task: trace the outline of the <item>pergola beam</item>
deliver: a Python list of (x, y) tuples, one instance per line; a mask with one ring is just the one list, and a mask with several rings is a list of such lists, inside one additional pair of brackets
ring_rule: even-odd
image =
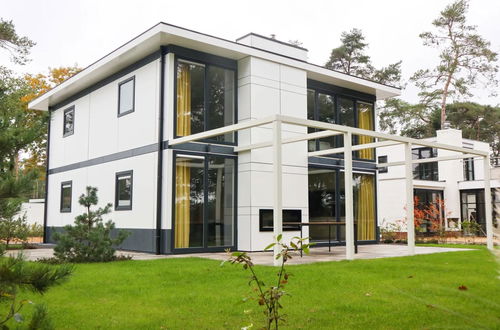
[[(317, 132), (305, 134), (299, 136), (282, 139), (282, 144), (286, 144), (303, 141), (334, 136), (343, 134), (341, 132), (327, 131), (320, 131), (322, 132)], [(273, 145), (273, 141), (268, 141), (264, 142), (261, 142), (244, 146), (239, 146), (234, 148), (234, 152), (240, 152), (247, 151), (260, 148), (269, 147)]]
[[(472, 154), (464, 154), (460, 155), (446, 156), (432, 158), (420, 159), (411, 160), (409, 164), (416, 164), (427, 163), (443, 161), (455, 160), (467, 158), (472, 158), (476, 157), (477, 158), (479, 156)], [(406, 161), (397, 161), (399, 162), (381, 163), (376, 166), (380, 168), (395, 166), (401, 166), (406, 164)]]
[[(378, 141), (378, 142), (356, 145), (351, 147), (351, 150), (354, 151), (372, 148), (391, 146), (401, 144), (401, 142), (395, 141)], [(338, 148), (334, 148), (311, 152), (308, 153), (308, 156), (320, 156), (334, 154), (338, 153), (342, 153), (346, 150), (343, 146)]]
[(260, 119), (256, 119), (240, 123), (222, 127), (203, 132), (193, 134), (186, 136), (180, 137), (169, 141), (169, 145), (176, 145), (184, 143), (192, 142), (205, 139), (216, 136), (234, 132), (240, 130), (247, 129), (271, 123), (276, 119), (276, 116), (270, 116)]
[(410, 143), (413, 145), (418, 145), (464, 153), (470, 153), (479, 156), (487, 156), (488, 152), (449, 145), (435, 142), (427, 141), (406, 137), (394, 135), (373, 131), (352, 127), (335, 124), (325, 123), (312, 120), (296, 118), (291, 116), (277, 115), (280, 116), (283, 123), (292, 124), (325, 130), (331, 130), (345, 133), (349, 132), (353, 135), (360, 135), (372, 137), (385, 140), (402, 142), (403, 143)]

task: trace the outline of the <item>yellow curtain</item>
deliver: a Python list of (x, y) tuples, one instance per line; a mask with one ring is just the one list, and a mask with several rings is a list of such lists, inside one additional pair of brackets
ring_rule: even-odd
[(189, 161), (177, 161), (176, 166), (176, 187), (175, 191), (176, 195), (175, 204), (175, 248), (185, 248), (189, 247), (190, 223), (190, 170)]
[[(358, 127), (363, 129), (372, 130), (374, 129), (372, 111), (373, 113), (373, 106), (370, 104), (362, 103), (358, 103)], [(364, 159), (374, 159), (374, 149), (364, 149), (359, 151), (359, 158)], [(368, 136), (359, 136), (359, 144), (364, 144), (373, 142), (373, 138)]]
[(357, 228), (358, 240), (375, 240), (375, 199), (374, 195), (375, 191), (374, 180), (374, 175), (360, 175), (360, 185), (357, 191)]
[(179, 63), (177, 70), (177, 113), (176, 132), (177, 136), (186, 136), (191, 134), (191, 76), (189, 64)]

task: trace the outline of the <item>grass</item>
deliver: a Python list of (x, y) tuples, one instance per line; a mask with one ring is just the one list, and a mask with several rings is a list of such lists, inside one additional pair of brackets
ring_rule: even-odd
[[(287, 288), (291, 296), (283, 298), (284, 310), (288, 316), (287, 328), (294, 329), (500, 329), (500, 288), (496, 264), (491, 254), (484, 248), (474, 250), (407, 257), (334, 262), (289, 266), (293, 275)], [(55, 327), (62, 329), (237, 329), (253, 323), (256, 330), (262, 325), (262, 313), (255, 301), (242, 302), (242, 298), (251, 294), (248, 283), (248, 274), (239, 267), (227, 264), (221, 267), (218, 261), (192, 258), (143, 261), (126, 261), (103, 264), (79, 264), (68, 283), (50, 290), (44, 297), (33, 295), (29, 298), (36, 302), (46, 302)], [(256, 270), (270, 279), (277, 270), (273, 268), (260, 266)], [(468, 290), (458, 290), (464, 284)]]

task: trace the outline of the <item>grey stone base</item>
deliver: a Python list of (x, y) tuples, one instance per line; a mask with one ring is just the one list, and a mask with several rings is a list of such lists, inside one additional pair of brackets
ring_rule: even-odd
[[(156, 229), (141, 229), (121, 228), (113, 229), (112, 235), (116, 235), (119, 229), (131, 232), (131, 234), (117, 249), (152, 253), (156, 253)], [(171, 234), (171, 230), (161, 230), (161, 239), (162, 245), (160, 251), (161, 254), (170, 254), (171, 250), (170, 248), (171, 244), (170, 240)], [(53, 233), (65, 231), (62, 227), (46, 227), (46, 243), (55, 243), (52, 237)]]

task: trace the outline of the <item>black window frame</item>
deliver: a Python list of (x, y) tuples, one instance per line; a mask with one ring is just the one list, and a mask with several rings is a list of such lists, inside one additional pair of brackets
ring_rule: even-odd
[[(134, 112), (135, 112), (135, 75), (133, 76), (128, 78), (118, 83), (118, 99), (117, 116), (118, 118)], [(120, 112), (121, 92), (120, 94), (122, 85), (124, 85), (130, 82), (131, 80), (132, 82), (132, 109), (128, 110), (124, 112)]]
[(464, 181), (474, 181), (475, 179), (475, 173), (474, 162), (474, 158), (465, 158), (463, 161)]
[[(173, 47), (173, 52), (175, 56), (174, 61), (174, 89), (173, 126), (174, 138), (180, 138), (177, 134), (177, 70), (179, 61), (191, 62), (194, 64), (199, 64), (205, 66), (204, 83), (204, 111), (208, 110), (208, 105), (210, 101), (208, 78), (207, 72), (209, 67), (216, 67), (233, 71), (234, 73), (234, 110), (233, 117), (234, 124), (238, 123), (238, 74), (237, 61), (214, 55), (180, 47)], [(234, 137), (232, 142), (220, 141), (210, 138), (200, 140), (196, 142), (234, 146), (238, 146), (238, 132), (233, 132)], [(207, 131), (207, 116), (204, 115), (203, 132)]]
[[(413, 164), (412, 172), (413, 174), (413, 179), (417, 180), (428, 181), (439, 181), (439, 166), (437, 161), (433, 162), (423, 163), (417, 164)], [(438, 157), (437, 151), (438, 152), (436, 148), (428, 147), (422, 147), (418, 148), (412, 148), (412, 160), (425, 159), (429, 159)], [(427, 170), (431, 172), (430, 178), (425, 178), (424, 174)], [(425, 157), (421, 154), (426, 151), (429, 151), (431, 156), (429, 157)]]
[[(70, 213), (72, 208), (72, 180), (68, 181), (61, 182), (60, 189), (61, 187), (60, 194), (60, 213)], [(70, 199), (70, 203), (68, 208), (64, 208), (63, 201), (63, 189), (65, 189), (64, 186), (69, 184), (70, 194), (71, 198)]]
[[(343, 125), (341, 118), (341, 114), (339, 110), (341, 99), (352, 101), (353, 105), (353, 118), (354, 128), (358, 127), (359, 120), (358, 107), (358, 103), (365, 103), (372, 106), (372, 121), (374, 124), (374, 132), (375, 130), (375, 105), (376, 97), (373, 95), (360, 92), (336, 86), (313, 80), (307, 79), (307, 90), (310, 90), (314, 91), (314, 119), (319, 121), (318, 98), (318, 93), (325, 94), (332, 96), (334, 100), (334, 115), (336, 124)], [(359, 152), (353, 152), (353, 160), (375, 163), (376, 162), (375, 151), (372, 159), (359, 158)], [(338, 135), (335, 139), (336, 147), (343, 147), (343, 135)], [(358, 145), (359, 136), (353, 134), (352, 139), (352, 145)], [(343, 158), (343, 154), (327, 155), (332, 158)], [(319, 140), (316, 138), (316, 146), (315, 150), (319, 150)]]
[[(117, 211), (128, 210), (132, 210), (133, 200), (133, 170), (126, 170), (128, 171), (123, 171), (115, 173), (115, 210)], [(119, 199), (119, 181), (120, 177), (124, 177), (125, 176), (130, 176), (131, 187), (130, 190), (130, 205), (122, 206), (121, 207), (118, 203)]]
[[(377, 164), (389, 163), (388, 162), (388, 155), (381, 155), (377, 157)], [(378, 168), (378, 172), (379, 174), (384, 173), (388, 173), (388, 166), (384, 166), (386, 167), (380, 167)]]
[[(293, 222), (302, 223), (302, 209), (282, 209), (282, 222)], [(259, 231), (264, 232), (274, 231), (274, 225), (269, 226), (265, 226), (263, 216), (264, 218), (265, 213), (270, 213), (272, 219), (274, 210), (272, 209), (259, 209)], [(300, 231), (300, 225), (286, 225), (282, 224), (282, 231)], [(298, 217), (299, 221), (293, 220), (286, 220), (290, 212), (298, 213)], [(297, 216), (295, 213), (292, 217)]]
[[(75, 120), (75, 107), (74, 105), (64, 110), (63, 115), (63, 138), (66, 137), (70, 136), (74, 134)], [(73, 120), (71, 131), (66, 132), (66, 114), (70, 112), (72, 112), (72, 116)]]

